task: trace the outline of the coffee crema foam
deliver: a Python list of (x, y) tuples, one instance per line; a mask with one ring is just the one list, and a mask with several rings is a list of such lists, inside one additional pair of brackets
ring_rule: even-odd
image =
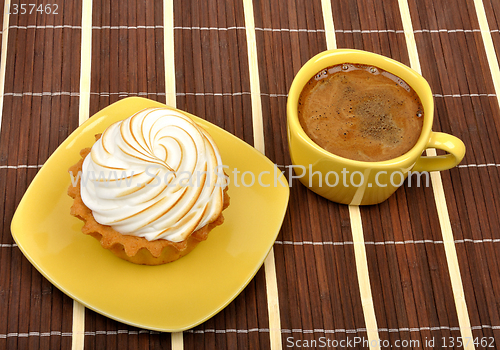
[(408, 151), (416, 144), (423, 126), (423, 108), (417, 93), (402, 79), (377, 67), (346, 63), (326, 68), (321, 71), (306, 84), (299, 98), (298, 114), (300, 123), (307, 135), (318, 145), (331, 153), (348, 159), (364, 161), (382, 161), (392, 159), (402, 155)]

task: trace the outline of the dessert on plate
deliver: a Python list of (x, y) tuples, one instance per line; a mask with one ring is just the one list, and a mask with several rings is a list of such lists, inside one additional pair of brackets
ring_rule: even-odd
[(101, 135), (97, 135), (94, 145), (81, 151), (81, 159), (69, 169), (72, 181), (67, 193), (75, 200), (70, 213), (85, 222), (82, 231), (100, 241), (101, 245), (123, 259), (137, 264), (156, 265), (172, 262), (186, 255), (200, 242), (207, 239), (208, 232), (225, 221), (222, 212), (229, 204), (227, 192), (227, 178), (224, 173), (220, 153), (214, 141), (206, 131), (181, 111), (164, 108), (147, 108), (124, 120), (111, 125)]

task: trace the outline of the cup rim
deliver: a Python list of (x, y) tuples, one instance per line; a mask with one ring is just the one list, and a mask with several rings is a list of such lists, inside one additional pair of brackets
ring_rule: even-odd
[[(410, 162), (414, 163), (426, 148), (432, 129), (434, 109), (434, 104), (432, 92), (428, 83), (420, 74), (411, 68), (391, 58), (367, 51), (352, 49), (334, 49), (321, 52), (310, 59), (302, 66), (292, 81), (287, 100), (287, 117), (289, 132), (294, 132), (302, 139), (316, 150), (325, 156), (342, 162), (363, 167), (369, 166), (373, 168)], [(364, 64), (378, 67), (399, 77), (412, 87), (420, 98), (424, 111), (424, 119), (421, 133), (415, 145), (407, 152), (397, 157), (382, 161), (365, 161), (355, 160), (336, 155), (326, 150), (313, 141), (304, 131), (298, 119), (298, 99), (305, 85), (312, 77), (325, 68), (343, 63)]]

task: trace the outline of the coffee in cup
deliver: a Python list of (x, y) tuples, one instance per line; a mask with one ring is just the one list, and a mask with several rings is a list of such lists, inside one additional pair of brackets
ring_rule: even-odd
[[(421, 75), (403, 64), (387, 57), (364, 51), (348, 49), (337, 49), (320, 53), (309, 60), (297, 73), (290, 88), (287, 101), (287, 136), (294, 175), (290, 175), (290, 184), (296, 178), (314, 192), (335, 202), (354, 205), (368, 205), (382, 202), (395, 192), (411, 174), (415, 174), (416, 186), (428, 179), (429, 172), (449, 169), (460, 163), (465, 153), (465, 147), (462, 141), (449, 134), (432, 131), (434, 112), (433, 95), (428, 83)], [(332, 98), (341, 99), (336, 96), (313, 102), (307, 109), (314, 112), (317, 125), (301, 125), (299, 109), (304, 113), (302, 93), (308, 94), (308, 83), (313, 79), (313, 85), (327, 80), (322, 76), (335, 75), (330, 69), (348, 72), (349, 76), (361, 75), (360, 82), (369, 75), (370, 79), (387, 78), (383, 84), (362, 83), (357, 98), (350, 101), (347, 97), (335, 102)], [(388, 92), (377, 94), (387, 82), (392, 88), (397, 84), (404, 88), (391, 94), (397, 103), (391, 103), (391, 97), (385, 98), (390, 107), (379, 108)], [(340, 155), (336, 154), (345, 135), (357, 132), (359, 137)], [(323, 115), (326, 110), (332, 113), (334, 118), (345, 112), (343, 123), (331, 126), (319, 122), (332, 116)], [(386, 153), (378, 142), (386, 136), (386, 149), (394, 151), (395, 155), (385, 155), (384, 160), (375, 160), (378, 155)], [(436, 148), (446, 151), (445, 155), (436, 155), (432, 150), (428, 156), (422, 154), (427, 148)], [(406, 118), (395, 111), (402, 99), (413, 102), (401, 109)], [(321, 138), (329, 142), (337, 136), (336, 146), (329, 150), (329, 145), (320, 146)], [(336, 88), (346, 95), (352, 93), (346, 84), (344, 90)], [(350, 107), (358, 119), (355, 124), (349, 113)], [(319, 139), (314, 140), (314, 131), (321, 131)], [(358, 160), (361, 155), (366, 160)]]
[(416, 92), (402, 79), (380, 68), (361, 64), (345, 63), (325, 68), (310, 79), (301, 92), (298, 104), (298, 117), (304, 132), (318, 145), (329, 152), (348, 159), (371, 162), (392, 159), (402, 155), (410, 150), (416, 143), (421, 133), (423, 122), (423, 106)]

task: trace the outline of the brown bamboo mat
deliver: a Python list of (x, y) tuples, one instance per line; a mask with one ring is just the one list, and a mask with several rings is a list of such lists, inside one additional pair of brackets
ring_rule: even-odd
[[(336, 342), (339, 348), (368, 348), (352, 341), (377, 338), (391, 348), (499, 348), (500, 336), (500, 123), (498, 61), (500, 54), (500, 3), (495, 0), (307, 0), (218, 0), (92, 1), (91, 29), (81, 25), (90, 2), (68, 0), (58, 3), (58, 14), (14, 14), (24, 1), (0, 2), (3, 43), (0, 59), (0, 82), (3, 86), (0, 137), (0, 284), (0, 349), (275, 349), (291, 347), (320, 347), (322, 341)], [(89, 96), (89, 115), (124, 97), (139, 96), (165, 102), (175, 97), (177, 107), (216, 124), (262, 151), (282, 169), (291, 164), (286, 137), (286, 98), (293, 76), (310, 57), (332, 46), (332, 37), (337, 48), (355, 48), (379, 53), (415, 67), (415, 53), (434, 94), (436, 114), (433, 130), (454, 134), (466, 143), (467, 154), (459, 167), (440, 173), (440, 182), (433, 181), (431, 187), (403, 187), (381, 205), (360, 208), (361, 225), (354, 223), (352, 209), (320, 198), (297, 181), (292, 182), (288, 211), (270, 257), (242, 293), (216, 316), (192, 329), (172, 335), (125, 325), (87, 309), (78, 319), (78, 304), (54, 287), (29, 263), (12, 240), (10, 225), (15, 209), (34, 176), (54, 150), (79, 125), (81, 100)], [(361, 228), (363, 233), (373, 309), (367, 308), (358, 279), (354, 233)], [(449, 244), (444, 237), (451, 231), (458, 264), (450, 266)], [(81, 75), (90, 74), (90, 91), (81, 91)], [(81, 51), (91, 49), (91, 62), (81, 62)], [(469, 334), (477, 339), (464, 347), (457, 343)], [(92, 34), (89, 48), (82, 39), (86, 33)], [(166, 27), (167, 16), (173, 16), (173, 27)], [(175, 72), (175, 79), (169, 82), (168, 71)]]

